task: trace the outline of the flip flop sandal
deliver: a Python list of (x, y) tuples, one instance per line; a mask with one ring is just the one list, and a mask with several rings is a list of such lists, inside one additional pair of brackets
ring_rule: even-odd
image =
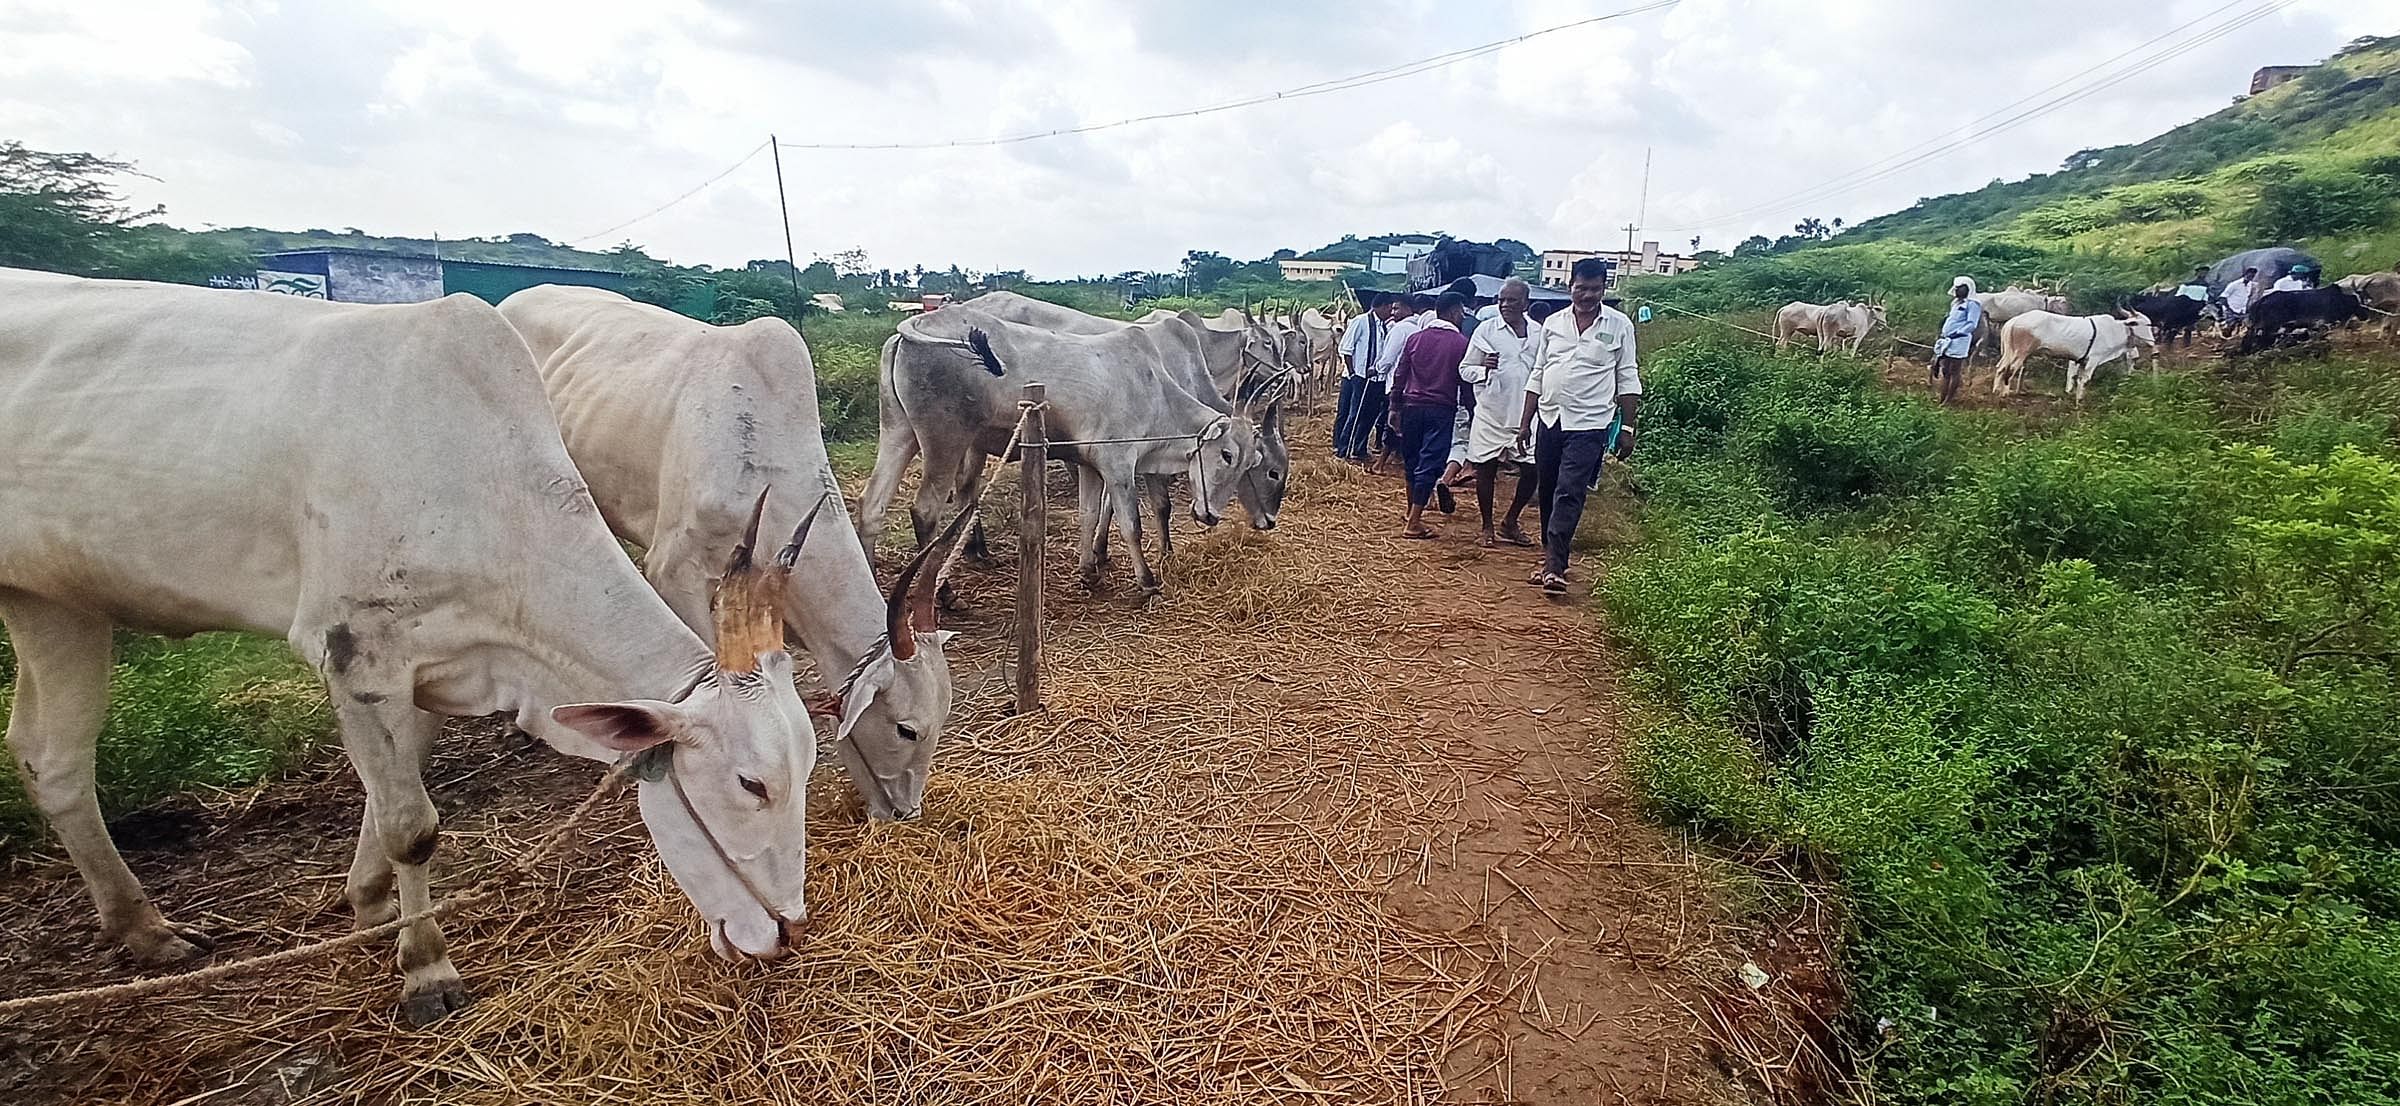
[(1527, 548), (1537, 547), (1538, 543), (1520, 532), (1508, 531), (1499, 534), (1499, 539), (1513, 546)]
[(1489, 549), (1496, 548), (1498, 544), (1497, 539), (1489, 533), (1484, 533), (1479, 539), (1479, 544), (1482, 548)]
[(1439, 536), (1438, 532), (1428, 529), (1414, 531), (1402, 531), (1401, 538), (1412, 540), (1427, 540), (1434, 539)]
[(1563, 597), (1567, 595), (1569, 590), (1568, 582), (1564, 576), (1545, 573), (1541, 582), (1541, 587), (1545, 595), (1553, 597)]

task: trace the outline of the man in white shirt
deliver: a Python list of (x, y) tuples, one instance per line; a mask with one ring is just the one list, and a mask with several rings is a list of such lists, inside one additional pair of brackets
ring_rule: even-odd
[[(1351, 320), (1337, 347), (1347, 366), (1340, 387), (1332, 447), (1337, 457), (1364, 462), (1371, 423), (1361, 417), (1375, 374), (1374, 370), (1389, 342), (1388, 330), (1401, 309), (1395, 298), (1386, 300)], [(1374, 418), (1380, 420), (1380, 410)]]
[[(1473, 469), (1482, 525), (1481, 546), (1492, 548), (1502, 541), (1525, 548), (1537, 545), (1521, 529), (1520, 516), (1538, 488), (1538, 476), (1531, 459), (1517, 451), (1517, 418), (1530, 376), (1543, 344), (1543, 328), (1529, 318), (1530, 287), (1524, 280), (1512, 277), (1501, 285), (1493, 317), (1475, 327), (1459, 377), (1475, 388), (1475, 401), (1464, 439), (1454, 456)], [(1493, 500), (1498, 473), (1504, 463), (1517, 471), (1517, 486), (1501, 527), (1494, 531)]]
[(2258, 285), (2258, 271), (2255, 267), (2245, 268), (2241, 277), (2227, 285), (2222, 294), (2225, 311), (2225, 317), (2222, 332), (2228, 334), (2239, 328), (2244, 323), (2250, 304), (2261, 294)]
[(2307, 290), (2313, 286), (2313, 272), (2305, 266), (2295, 266), (2273, 283), (2271, 291), (2278, 292)]
[(1544, 564), (1530, 579), (1553, 597), (1566, 594), (1569, 551), (1588, 495), (1612, 446), (1620, 459), (1631, 455), (1641, 392), (1633, 324), (1623, 313), (1605, 304), (1607, 268), (1598, 258), (1578, 260), (1571, 272), (1569, 306), (1546, 319), (1541, 352), (1527, 381), (1519, 427), (1520, 450), (1532, 435), (1538, 414), (1541, 434), (1533, 443), (1544, 522)]

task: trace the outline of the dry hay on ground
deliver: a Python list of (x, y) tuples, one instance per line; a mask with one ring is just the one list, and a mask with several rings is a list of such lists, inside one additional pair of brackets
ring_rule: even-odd
[[(1566, 1049), (1659, 1024), (1560, 997), (1564, 936), (1538, 937), (1548, 907), (1519, 885), (1553, 870), (1602, 879), (1583, 837), (1609, 817), (1573, 802), (1492, 789), (1523, 755), (1479, 749), (1452, 721), (1523, 714), (1521, 704), (1477, 696), (1445, 705), (1395, 691), (1392, 673), (1438, 642), (1498, 629), (1488, 600), (1396, 628), (1384, 624), (1386, 580), (1356, 559), (1382, 555), (1359, 521), (1392, 511), (1393, 494), (1342, 465), (1303, 462), (1283, 529), (1267, 535), (1228, 525), (1179, 545), (1164, 600), (1135, 611), (1106, 596), (1051, 599), (1045, 712), (1004, 719), (995, 680), (1006, 624), (976, 625), (952, 647), (963, 695), (921, 823), (862, 825), (835, 778), (812, 787), (809, 932), (794, 960), (733, 968), (719, 964), (622, 805), (567, 862), (452, 928), (453, 950), (481, 1002), (423, 1032), (395, 1026), (388, 954), (358, 954), (210, 994), (39, 1026), (76, 1063), (64, 1101), (167, 1101), (232, 1085), (216, 1102), (584, 1102), (1433, 1102), (1458, 1083), (1507, 1084), (1515, 1069), (1503, 1014)], [(441, 888), (455, 889), (538, 833), (556, 812), (533, 809), (493, 826), (462, 812), (446, 835)], [(1461, 898), (1431, 901), (1462, 843), (1496, 819), (1524, 825), (1526, 854)], [(1693, 947), (1677, 905), (1648, 932), (1613, 926), (1604, 939), (1645, 965)], [(1006, 611), (1010, 573), (958, 574), (973, 609)], [(256, 907), (168, 903), (184, 917), (213, 926)], [(1054, 526), (1049, 586), (1064, 592), (1072, 539)], [(340, 918), (322, 912), (269, 947), (339, 929)], [(1641, 859), (1668, 882), (1630, 892), (1680, 898), (1674, 867)], [(319, 843), (323, 871), (338, 873), (346, 843)], [(1665, 1070), (1650, 1059), (1650, 1088), (1665, 1097)], [(1412, 923), (1393, 896), (1421, 899)], [(1521, 929), (1483, 925), (1513, 913)]]

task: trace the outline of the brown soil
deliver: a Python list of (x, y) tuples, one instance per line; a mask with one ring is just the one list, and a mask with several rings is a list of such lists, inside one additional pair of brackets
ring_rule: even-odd
[[(1006, 717), (1011, 526), (994, 528), (999, 568), (960, 574), (959, 704), (925, 827), (862, 830), (838, 780), (820, 779), (811, 816), (811, 881), (849, 879), (910, 832), (970, 838), (1028, 792), (1056, 791), (1126, 867), (1208, 868), (1223, 906), (1174, 904), (1187, 928), (1219, 943), (1205, 977), (1185, 980), (1176, 1010), (1147, 1012), (1146, 1042), (1029, 1020), (982, 1028), (971, 1058), (938, 1048), (939, 1011), (894, 1000), (879, 1024), (817, 1023), (828, 1003), (774, 983), (787, 966), (737, 974), (735, 1000), (658, 869), (627, 802), (616, 805), (534, 885), (449, 927), (453, 952), (484, 1003), (413, 1034), (392, 1019), (389, 953), (357, 953), (217, 991), (0, 1026), (0, 1102), (452, 1101), (761, 1100), (793, 1087), (829, 1100), (1696, 1103), (1738, 1099), (1712, 1063), (1701, 1012), (1738, 963), (1691, 854), (1640, 817), (1622, 776), (1622, 701), (1589, 603), (1546, 601), (1524, 581), (1532, 551), (1477, 547), (1468, 493), (1438, 541), (1401, 540), (1399, 484), (1325, 461), (1302, 461), (1280, 530), (1180, 533), (1163, 600), (1138, 604), (1119, 565), (1099, 596), (1074, 588), (1067, 508), (1052, 512), (1045, 713)], [(332, 757), (272, 785), (149, 811), (130, 861), (171, 917), (212, 930), (221, 961), (345, 930), (339, 893), (360, 802), (347, 767)], [(536, 1046), (621, 1015), (559, 979), (602, 944), (704, 997), (675, 1010), (674, 1033), (737, 1040), (856, 1034), (816, 1076), (741, 1058), (713, 1086), (625, 1086), (622, 1056)], [(521, 848), (589, 789), (599, 770), (476, 723), (458, 726), (429, 776), (445, 820), (436, 891), (455, 890)], [(96, 944), (87, 902), (62, 855), (18, 859), (0, 889), (0, 998), (115, 981), (135, 972)], [(1178, 1021), (1205, 1001), (1276, 1008), (1280, 1037), (1249, 1031), (1253, 1016), (1191, 1023), (1220, 1036), (1207, 1062), (1167, 1059)], [(980, 1005), (1036, 1014), (1044, 984), (1010, 987), (1013, 965), (989, 964)], [(987, 1072), (990, 1054), (1069, 1055), (1111, 1080), (1028, 1064), (1018, 1082)], [(1276, 976), (1245, 962), (1308, 959), (1307, 994), (1234, 994)], [(835, 908), (817, 920), (830, 971), (864, 921)], [(878, 939), (941, 956), (941, 937), (885, 916)], [(990, 501), (1000, 519), (1016, 515), (1003, 488)], [(993, 879), (975, 866), (948, 878)]]

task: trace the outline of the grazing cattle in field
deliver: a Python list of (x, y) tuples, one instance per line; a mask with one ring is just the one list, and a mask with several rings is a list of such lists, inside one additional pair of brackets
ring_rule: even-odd
[(2367, 313), (2381, 319), (2382, 332), (2387, 339), (2400, 334), (2400, 273), (2387, 271), (2353, 275), (2336, 282), (2335, 286), (2356, 295)]
[(1977, 292), (1970, 295), (1983, 307), (1984, 314), (1981, 328), (1970, 348), (1970, 358), (1977, 349), (1997, 350), (1997, 337), (2002, 326), (2011, 319), (2027, 313), (2039, 311), (2063, 315), (2070, 311), (2064, 296), (2013, 286), (1999, 292)]
[(2186, 349), (2205, 314), (2206, 306), (2201, 301), (2169, 291), (2142, 295), (2125, 302), (2119, 307), (2138, 313), (2151, 320), (2157, 331), (2161, 349), (2177, 344), (2178, 337)]
[(2014, 317), (2001, 329), (2003, 355), (1994, 377), (1994, 394), (2013, 394), (2019, 389), (2025, 362), (2036, 352), (2070, 359), (2066, 386), (2071, 397), (2080, 402), (2095, 368), (2119, 358), (2138, 359), (2142, 347), (2156, 347), (2156, 331), (2149, 319), (2137, 312), (2122, 318), (2113, 315), (2069, 316), (2038, 310)]
[[(724, 569), (715, 653), (637, 574), (609, 532), (564, 446), (524, 343), (493, 308), (464, 294), (422, 304), (376, 306), (135, 282), (0, 275), (0, 502), (0, 612), (20, 670), (6, 738), (28, 790), (84, 877), (105, 934), (143, 962), (195, 957), (194, 933), (165, 920), (113, 847), (94, 793), (94, 751), (107, 703), (114, 626), (181, 635), (229, 628), (283, 637), (323, 678), (366, 800), (346, 894), (362, 929), (427, 910), (439, 817), (421, 776), (442, 719), (499, 713), (561, 752), (606, 762), (637, 751), (649, 757), (638, 806), (670, 874), (704, 917), (712, 950), (724, 958), (783, 956), (804, 913), (805, 789), (816, 745), (775, 620), (751, 617), (806, 552), (804, 523), (780, 555), (740, 533), (735, 546), (690, 552)], [(467, 995), (433, 919), (399, 931), (404, 1016), (421, 1024), (461, 1007)]]
[(1838, 344), (1846, 343), (1847, 352), (1855, 355), (1872, 327), (1886, 323), (1885, 309), (1879, 304), (1859, 304), (1844, 300), (1828, 305), (1819, 305), (1796, 301), (1780, 309), (1776, 318), (1776, 337), (1779, 350), (1788, 348), (1791, 338), (1799, 334), (1811, 334), (1817, 338), (1820, 353), (1828, 352)]
[[(644, 574), (688, 626), (705, 637), (715, 550), (729, 547), (761, 493), (774, 489), (765, 512), (772, 533), (822, 506), (848, 514), (823, 443), (812, 358), (800, 335), (785, 321), (767, 317), (730, 327), (713, 326), (603, 289), (545, 285), (512, 294), (499, 309), (530, 346), (571, 457), (614, 533), (644, 549)], [(947, 550), (934, 549), (902, 576), (919, 594), (879, 591), (869, 559), (849, 526), (818, 529), (779, 602), (782, 617), (835, 688), (816, 708), (844, 718), (837, 754), (872, 818), (905, 820), (919, 813), (934, 752), (952, 706), (952, 679), (930, 598)]]
[(2252, 304), (2247, 316), (2247, 328), (2235, 353), (2245, 355), (2273, 347), (2294, 331), (2304, 333), (2354, 320), (2363, 320), (2372, 316), (2357, 294), (2339, 286), (2291, 291), (2271, 292)]
[[(1086, 468), (1097, 478), (1081, 480), (1080, 563), (1086, 582), (1099, 580), (1095, 530), (1109, 517), (1101, 499), (1133, 507), (1141, 475), (1185, 475), (1192, 481), (1194, 518), (1213, 527), (1257, 449), (1256, 434), (1246, 422), (1208, 405), (1160, 370), (1162, 327), (1146, 326), (1095, 335), (1067, 334), (1018, 323), (962, 305), (907, 320), (883, 348), (877, 465), (860, 502), (860, 533), (871, 549), (908, 462), (922, 455), (924, 476), (912, 508), (922, 542), (940, 503), (966, 504), (979, 492), (986, 459), (1003, 450), (1016, 424), (1022, 384), (1047, 384), (1046, 430), (1052, 441), (1093, 444), (1055, 447), (1055, 454)], [(1119, 531), (1134, 559), (1136, 581), (1148, 593), (1159, 584), (1141, 550), (1139, 510), (1114, 511)]]
[[(1260, 444), (1240, 476), (1237, 493), (1254, 528), (1263, 530), (1275, 527), (1287, 489), (1289, 453), (1284, 433), (1280, 401), (1271, 395), (1240, 403), (1232, 390), (1221, 390), (1214, 366), (1206, 361), (1199, 316), (1194, 313), (1151, 313), (1147, 324), (1108, 319), (1003, 290), (970, 300), (968, 305), (996, 317), (1059, 333), (1105, 335), (1147, 327), (1156, 333), (1156, 346), (1137, 345), (1139, 351), (1157, 350), (1157, 370), (1198, 399), (1224, 413), (1251, 421)], [(1171, 551), (1169, 476), (1144, 479), (1156, 507), (1162, 552)], [(1097, 527), (1100, 555), (1105, 557), (1106, 527)], [(1116, 503), (1108, 502), (1106, 510), (1116, 510)]]

